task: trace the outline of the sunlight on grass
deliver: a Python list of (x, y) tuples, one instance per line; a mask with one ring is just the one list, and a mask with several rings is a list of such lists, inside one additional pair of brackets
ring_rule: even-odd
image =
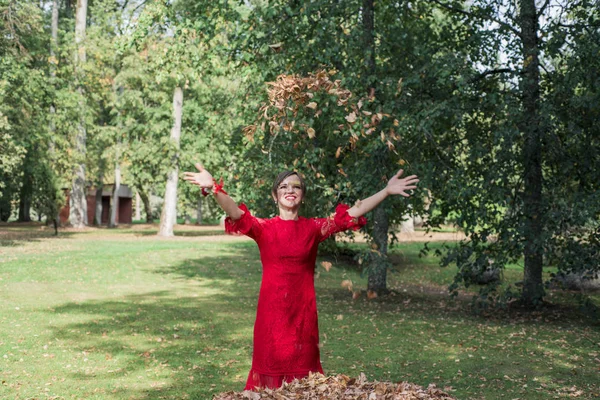
[[(189, 235), (167, 240), (156, 238), (152, 227), (131, 229), (76, 232), (57, 238), (21, 231), (27, 238), (14, 237), (0, 249), (0, 354), (0, 398), (171, 399), (210, 399), (214, 393), (242, 388), (250, 366), (253, 326), (261, 274), (259, 253), (254, 242), (204, 234), (208, 230), (187, 231)], [(396, 272), (389, 273), (389, 285), (396, 290), (388, 297), (368, 301), (365, 294), (366, 280), (353, 265), (336, 262), (328, 273), (318, 265), (315, 281), (319, 312), (322, 362), (326, 372), (356, 376), (363, 371), (369, 379), (398, 381), (406, 380), (425, 386), (431, 382), (448, 389), (459, 399), (494, 398), (500, 392), (508, 398), (567, 398), (575, 387), (588, 395), (598, 394), (597, 371), (599, 328), (573, 311), (510, 317), (506, 315), (483, 317), (472, 314), (463, 300), (448, 298), (446, 287), (453, 277), (452, 268), (440, 268), (435, 257), (418, 258), (420, 244), (399, 244), (392, 252)], [(357, 300), (339, 283), (348, 278), (362, 294)], [(567, 295), (552, 291), (552, 299), (568, 299)], [(518, 269), (506, 272), (510, 279), (518, 279)]]

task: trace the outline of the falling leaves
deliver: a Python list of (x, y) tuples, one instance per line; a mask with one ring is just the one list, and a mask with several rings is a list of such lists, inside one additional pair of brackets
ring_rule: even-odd
[(326, 376), (319, 374), (311, 374), (306, 378), (285, 383), (278, 389), (261, 388), (255, 391), (231, 392), (222, 393), (216, 396), (213, 400), (255, 400), (266, 399), (281, 400), (285, 399), (290, 400), (318, 400), (323, 399), (358, 400), (450, 400), (454, 398), (431, 383), (427, 388), (406, 382), (394, 383), (388, 382), (368, 381), (363, 372), (358, 378), (351, 378), (345, 375)]
[[(331, 80), (331, 74), (337, 71), (329, 71), (321, 70), (314, 73), (310, 73), (306, 76), (288, 75), (283, 74), (278, 76), (275, 81), (267, 82), (268, 102), (259, 108), (258, 117), (259, 122), (243, 129), (244, 133), (249, 141), (253, 142), (258, 125), (264, 133), (267, 123), (270, 135), (277, 136), (282, 128), (284, 133), (296, 135), (293, 146), (297, 148), (307, 137), (311, 140), (316, 138), (316, 132), (313, 126), (314, 120), (320, 117), (328, 109), (334, 110), (331, 104), (336, 104), (342, 114), (333, 114), (345, 119), (343, 124), (336, 122), (338, 129), (332, 132), (338, 134), (344, 131), (349, 131), (349, 135), (340, 135), (339, 140), (348, 141), (339, 145), (335, 153), (336, 159), (341, 157), (342, 149), (352, 152), (356, 149), (356, 144), (360, 139), (376, 134), (381, 136), (381, 140), (391, 152), (397, 153), (396, 148), (399, 137), (391, 128), (387, 131), (393, 120), (394, 125), (398, 127), (398, 121), (393, 119), (391, 115), (380, 111), (363, 109), (364, 103), (373, 104), (375, 93), (372, 89), (367, 97), (353, 101), (353, 93), (341, 86), (341, 80)], [(314, 111), (309, 117), (310, 123), (304, 123), (306, 108)], [(272, 46), (273, 50), (281, 48), (281, 43)], [(260, 135), (261, 141), (265, 137)], [(301, 134), (306, 131), (306, 135)]]

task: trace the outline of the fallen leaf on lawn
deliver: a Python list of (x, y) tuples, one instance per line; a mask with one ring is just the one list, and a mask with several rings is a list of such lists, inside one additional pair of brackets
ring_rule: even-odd
[(345, 118), (349, 123), (353, 123), (355, 122), (357, 117), (355, 113), (353, 112), (350, 113), (350, 114), (345, 117)]
[(321, 266), (328, 272), (329, 272), (332, 266), (332, 263), (327, 261), (323, 261), (322, 263), (321, 261)]
[(353, 284), (351, 280), (344, 280), (341, 282), (341, 286), (344, 288), (346, 288), (350, 291), (352, 291)]
[(360, 399), (369, 400), (373, 399), (382, 400), (419, 399), (424, 400), (454, 400), (452, 396), (438, 388), (434, 384), (430, 384), (427, 388), (407, 382), (394, 383), (390, 382), (369, 382), (363, 372), (358, 379), (351, 378), (345, 375), (326, 376), (316, 373), (310, 373), (308, 377), (283, 384), (279, 389), (258, 388), (254, 393), (249, 391), (239, 392), (228, 392), (219, 394), (212, 400), (254, 400), (265, 399), (270, 400), (313, 399)]

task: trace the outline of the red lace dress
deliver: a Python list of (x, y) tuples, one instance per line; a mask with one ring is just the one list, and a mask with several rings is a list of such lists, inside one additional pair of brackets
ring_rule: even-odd
[(245, 388), (250, 391), (257, 387), (278, 388), (285, 382), (308, 376), (309, 372), (323, 372), (320, 361), (316, 299), (314, 285), (314, 275), (318, 244), (335, 233), (350, 229), (357, 229), (366, 224), (365, 217), (353, 218), (347, 213), (348, 205), (338, 205), (335, 215), (329, 218), (305, 218), (301, 217), (297, 220), (283, 220), (278, 217), (270, 219), (263, 219), (252, 216), (245, 205), (241, 203), (240, 208), (245, 214), (238, 220), (225, 219), (226, 232), (245, 234), (256, 241), (259, 248), (263, 270), (254, 331), (252, 365)]

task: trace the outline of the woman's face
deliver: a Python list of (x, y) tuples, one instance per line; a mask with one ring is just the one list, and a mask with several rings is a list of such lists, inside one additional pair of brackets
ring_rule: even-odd
[(277, 188), (277, 192), (275, 200), (277, 201), (278, 205), (287, 208), (297, 208), (301, 205), (303, 198), (303, 194), (302, 190), (301, 183), (297, 175), (291, 175), (285, 179), (281, 182)]

